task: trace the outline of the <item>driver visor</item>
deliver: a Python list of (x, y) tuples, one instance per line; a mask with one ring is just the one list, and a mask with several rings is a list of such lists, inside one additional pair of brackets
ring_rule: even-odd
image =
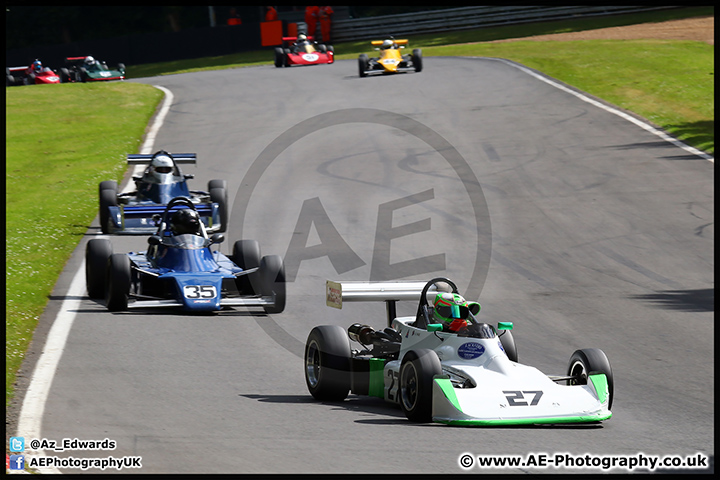
[(436, 306), (436, 310), (439, 315), (444, 318), (454, 318), (467, 319), (469, 310), (467, 306), (461, 306), (454, 304), (450, 305), (440, 305)]

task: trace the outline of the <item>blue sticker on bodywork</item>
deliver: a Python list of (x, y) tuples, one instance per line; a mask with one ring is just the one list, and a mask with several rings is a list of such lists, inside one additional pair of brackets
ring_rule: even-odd
[(484, 352), (484, 347), (482, 344), (474, 342), (469, 342), (462, 345), (458, 348), (458, 356), (464, 359), (472, 359), (480, 357)]

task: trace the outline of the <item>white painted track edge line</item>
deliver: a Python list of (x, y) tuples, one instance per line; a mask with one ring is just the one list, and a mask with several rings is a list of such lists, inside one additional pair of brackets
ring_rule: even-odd
[[(30, 439), (42, 439), (41, 432), (42, 417), (54, 375), (62, 355), (81, 300), (85, 295), (84, 273), (85, 263), (84, 258), (72, 280), (68, 291), (48, 333), (44, 347), (32, 374), (29, 385), (25, 394), (18, 421), (17, 435)], [(141, 153), (148, 153), (152, 151), (157, 133), (162, 125), (174, 98), (172, 92), (164, 87), (155, 85), (154, 87), (163, 91), (165, 95), (163, 103), (148, 132), (141, 148)], [(26, 457), (41, 457), (46, 456), (43, 450), (25, 452)], [(52, 467), (36, 469), (41, 473), (61, 473), (58, 469)]]
[(626, 113), (601, 102), (595, 100), (582, 93), (572, 89), (517, 63), (504, 59), (499, 58), (483, 57), (492, 60), (499, 61), (518, 69), (554, 87), (571, 94), (583, 101), (593, 105), (618, 116), (636, 125), (687, 152), (714, 163), (714, 157), (693, 147), (688, 145), (647, 123)]

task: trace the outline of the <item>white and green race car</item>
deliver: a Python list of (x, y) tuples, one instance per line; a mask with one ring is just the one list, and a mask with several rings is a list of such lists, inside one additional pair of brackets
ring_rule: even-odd
[[(566, 375), (548, 376), (537, 369), (517, 362), (517, 352), (511, 331), (512, 323), (500, 322), (497, 328), (475, 319), (478, 308), (453, 309), (468, 322), (459, 332), (447, 331), (447, 325), (433, 322), (433, 301), (439, 293), (448, 292), (459, 296), (456, 285), (447, 278), (439, 277), (426, 282), (326, 282), (327, 305), (342, 309), (343, 302), (364, 301), (386, 301), (389, 326), (382, 331), (357, 323), (346, 329), (336, 325), (317, 326), (311, 330), (305, 346), (304, 365), (306, 383), (312, 396), (318, 400), (341, 401), (350, 394), (375, 396), (399, 405), (410, 421), (469, 426), (580, 423), (593, 423), (610, 419), (613, 396), (613, 376), (609, 361), (602, 350), (595, 348), (577, 350), (571, 355)], [(417, 316), (395, 318), (396, 301), (419, 300)], [(351, 349), (350, 339), (361, 347)]]

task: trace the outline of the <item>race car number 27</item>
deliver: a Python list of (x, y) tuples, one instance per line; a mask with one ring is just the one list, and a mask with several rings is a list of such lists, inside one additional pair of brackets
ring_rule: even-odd
[[(543, 394), (543, 391), (503, 391), (510, 406), (533, 406), (538, 404)], [(527, 403), (529, 399), (530, 403)]]
[(189, 285), (183, 287), (184, 296), (189, 299), (207, 299), (216, 297), (216, 290), (215, 286), (209, 285)]

